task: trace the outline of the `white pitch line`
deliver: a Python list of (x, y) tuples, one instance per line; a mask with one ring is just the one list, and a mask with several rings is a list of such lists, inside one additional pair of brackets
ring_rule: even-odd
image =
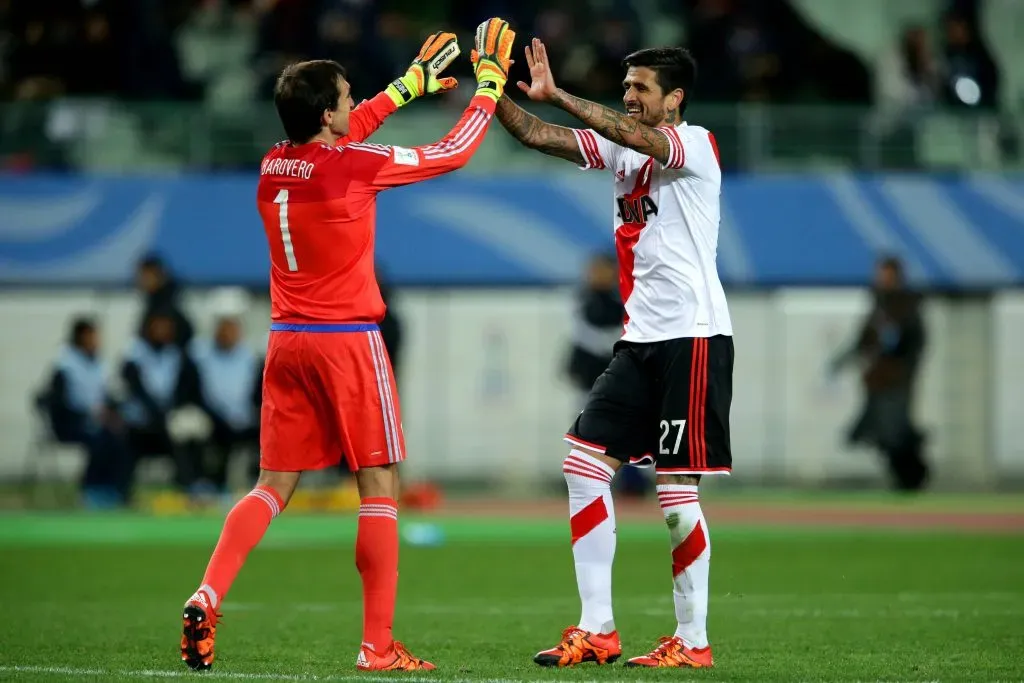
[[(76, 677), (122, 677), (146, 679), (151, 678), (180, 678), (200, 680), (214, 680), (219, 679), (230, 680), (305, 681), (383, 683), (437, 683), (438, 678), (421, 676), (409, 676), (403, 673), (392, 676), (383, 676), (359, 673), (334, 675), (222, 672), (213, 671), (197, 672), (185, 669), (177, 670), (154, 670), (150, 669), (128, 670), (50, 666), (12, 665), (0, 665), (0, 674), (9, 673), (35, 674)], [(457, 678), (455, 683), (551, 683), (552, 679), (541, 680), (494, 678)], [(595, 680), (574, 680), (574, 683), (603, 683)]]
[[(360, 681), (370, 683), (394, 683), (398, 681), (405, 683), (424, 683), (437, 681), (437, 678), (397, 676), (378, 676), (359, 674), (329, 675), (314, 675), (228, 672), (220, 673), (209, 671), (200, 673), (183, 670), (124, 670), (46, 666), (10, 666), (0, 665), (0, 673), (15, 673), (81, 677), (85, 676), (96, 677), (164, 678), (183, 678), (209, 680), (223, 679), (230, 680), (305, 681)], [(463, 678), (455, 680), (465, 683), (471, 681), (482, 683), (550, 683), (553, 679), (539, 680), (499, 679), (475, 679)], [(593, 680), (576, 680), (575, 683), (599, 683)], [(937, 681), (923, 681), (915, 683), (940, 683)], [(618, 680), (643, 680), (626, 678)], [(894, 681), (890, 683), (909, 683), (898, 681)]]
[[(325, 675), (313, 675), (266, 673), (221, 672), (211, 671), (199, 673), (184, 669), (180, 670), (124, 670), (46, 666), (16, 666), (0, 666), (0, 673), (29, 673), (59, 676), (73, 676), (149, 678), (190, 678), (240, 680), (295, 681), (365, 681), (369, 683), (394, 683), (395, 678), (380, 676), (353, 674)], [(420, 683), (436, 680), (431, 678), (402, 676), (400, 680), (412, 683)]]
[[(1024, 608), (999, 606), (940, 609), (914, 605), (913, 601), (903, 600), (898, 607), (856, 608), (814, 608), (756, 607), (757, 600), (716, 601), (713, 608), (739, 618), (775, 618), (862, 619), (870, 618), (901, 617), (928, 619), (969, 617), (993, 617), (1024, 616)], [(557, 614), (567, 611), (562, 608), (554, 608), (550, 605), (524, 605), (513, 607), (482, 606), (462, 607), (447, 605), (420, 605), (403, 608), (406, 612), (431, 615), (470, 614), (499, 617)], [(225, 612), (240, 611), (288, 610), (302, 612), (358, 611), (360, 605), (349, 606), (329, 603), (298, 603), (283, 607), (277, 603), (248, 603), (225, 604)], [(645, 601), (643, 609), (633, 609), (644, 616), (659, 617), (672, 614), (673, 604), (670, 599), (655, 598)]]

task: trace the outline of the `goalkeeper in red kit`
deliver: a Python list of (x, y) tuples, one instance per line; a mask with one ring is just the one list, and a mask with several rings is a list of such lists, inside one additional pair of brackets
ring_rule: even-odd
[(262, 161), (256, 198), (271, 254), (270, 286), (272, 319), (264, 379), (261, 421), (261, 472), (256, 487), (230, 511), (199, 588), (184, 606), (181, 658), (192, 669), (209, 669), (214, 661), (214, 645), (219, 609), (250, 551), (258, 544), (273, 518), (287, 506), (303, 471), (336, 466), (343, 456), (355, 476), (361, 498), (355, 556), (363, 587), (363, 636), (355, 666), (366, 671), (434, 669), (434, 665), (412, 655), (391, 636), (398, 575), (397, 466), (406, 456), (396, 385), (378, 326), (385, 311), (374, 273), (375, 203), (380, 191), (433, 178), (464, 166), (481, 143), (505, 85), (514, 35), (505, 21), (494, 18), (479, 25), (473, 59), (477, 90), (458, 123), (442, 140), (430, 145), (408, 148), (363, 143), (393, 111), (420, 96), (453, 89), (456, 79), (438, 76), (460, 52), (455, 34), (439, 33), (430, 36), (409, 70), (374, 98), (353, 109), (345, 70), (333, 61), (310, 61), (287, 66), (276, 83), (275, 104), (288, 139), (276, 145)]

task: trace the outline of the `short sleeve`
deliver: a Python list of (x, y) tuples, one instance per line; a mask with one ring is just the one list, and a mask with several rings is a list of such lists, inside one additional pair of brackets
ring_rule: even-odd
[(591, 129), (572, 129), (585, 163), (580, 167), (584, 170), (614, 168), (616, 164), (621, 147), (601, 136)]
[(682, 170), (689, 175), (707, 177), (720, 173), (719, 155), (715, 138), (711, 132), (699, 127), (686, 125), (678, 127), (669, 127), (659, 128), (667, 137), (669, 144), (669, 156), (664, 168)]

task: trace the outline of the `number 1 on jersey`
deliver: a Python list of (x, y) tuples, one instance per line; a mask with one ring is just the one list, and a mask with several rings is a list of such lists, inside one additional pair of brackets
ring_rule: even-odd
[(288, 219), (288, 204), (289, 190), (282, 188), (274, 199), (274, 203), (279, 204), (279, 220), (284, 250), (289, 270), (293, 272), (298, 270), (292, 242)]

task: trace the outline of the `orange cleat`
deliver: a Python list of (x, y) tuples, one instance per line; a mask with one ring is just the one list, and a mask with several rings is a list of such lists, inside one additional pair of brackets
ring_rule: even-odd
[(183, 612), (183, 632), (181, 640), (181, 659), (193, 670), (210, 670), (214, 660), (214, 643), (217, 622), (221, 615), (213, 609), (207, 595), (202, 591), (197, 591), (185, 604)]
[(427, 671), (436, 669), (434, 664), (418, 658), (411, 654), (400, 641), (394, 641), (392, 645), (386, 652), (379, 654), (367, 646), (362, 646), (356, 660), (356, 669), (363, 671), (407, 671), (418, 670)]
[(575, 626), (571, 626), (563, 631), (562, 640), (556, 647), (539, 652), (534, 656), (534, 662), (542, 666), (570, 667), (585, 662), (593, 661), (600, 665), (614, 662), (621, 657), (621, 644), (617, 631), (607, 634), (599, 634), (585, 631)]
[(710, 646), (698, 649), (688, 647), (680, 637), (661, 637), (658, 647), (647, 655), (631, 658), (626, 663), (626, 667), (665, 667), (688, 668), (711, 668), (714, 664)]

